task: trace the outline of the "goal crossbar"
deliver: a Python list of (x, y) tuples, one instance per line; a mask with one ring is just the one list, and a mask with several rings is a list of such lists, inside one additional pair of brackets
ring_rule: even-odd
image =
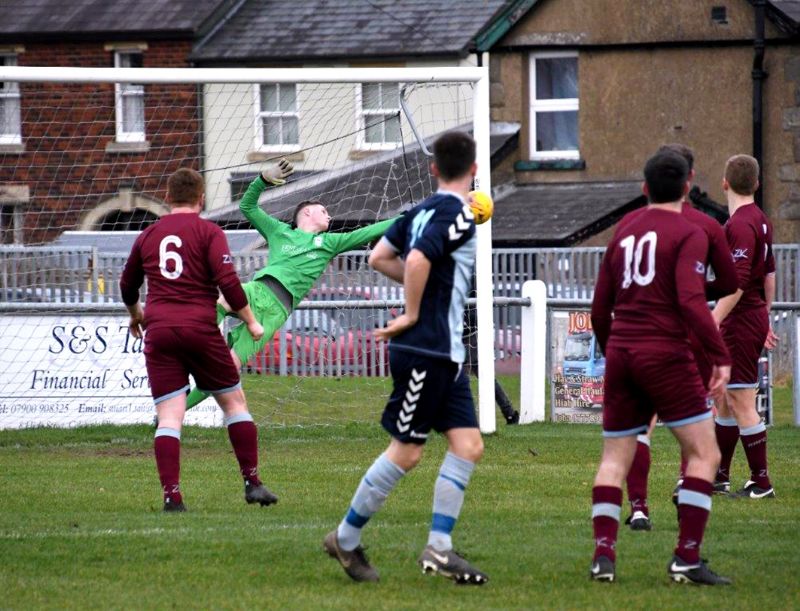
[(340, 83), (404, 81), (423, 83), (464, 82), (476, 83), (488, 77), (487, 69), (468, 67), (392, 68), (216, 68), (111, 68), (0, 66), (0, 81), (29, 82), (82, 82), (107, 83), (120, 82), (140, 84), (164, 83), (175, 84), (205, 83), (234, 84), (267, 82), (316, 83)]

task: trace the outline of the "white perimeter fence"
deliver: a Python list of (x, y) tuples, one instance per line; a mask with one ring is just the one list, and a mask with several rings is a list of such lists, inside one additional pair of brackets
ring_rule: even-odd
[[(371, 330), (385, 325), (402, 305), (402, 288), (368, 267), (364, 251), (353, 251), (335, 258), (303, 303), (261, 353), (255, 356), (246, 366), (251, 373), (311, 376), (385, 376), (389, 374), (387, 345), (373, 341)], [(522, 404), (525, 419), (544, 419), (543, 389), (538, 389), (539, 378), (546, 379), (549, 351), (526, 362), (525, 347), (545, 344), (546, 331), (530, 331), (546, 327), (547, 314), (533, 314), (529, 304), (544, 299), (556, 307), (589, 308), (604, 248), (556, 248), (548, 249), (495, 249), (492, 254), (494, 293), (494, 334), (495, 366), (497, 373), (527, 373), (522, 376)], [(119, 278), (128, 253), (102, 253), (94, 247), (46, 247), (0, 246), (0, 314), (6, 315), (63, 312), (112, 312), (123, 309), (119, 293)], [(781, 340), (772, 357), (772, 375), (778, 380), (797, 375), (800, 328), (800, 245), (777, 245), (775, 249), (777, 277), (772, 326)], [(243, 281), (266, 264), (268, 253), (262, 250), (234, 255), (237, 269)], [(478, 362), (474, 310), (468, 308), (465, 324), (465, 337), (472, 363)], [(531, 280), (540, 280), (542, 285), (525, 293), (524, 284)], [(525, 407), (534, 396), (535, 406)], [(542, 375), (526, 375), (541, 369)], [(796, 409), (800, 409), (800, 398), (795, 399)]]

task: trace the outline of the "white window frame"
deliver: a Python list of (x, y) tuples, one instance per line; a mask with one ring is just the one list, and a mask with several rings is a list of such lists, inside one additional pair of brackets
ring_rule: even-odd
[[(368, 123), (367, 117), (371, 115), (385, 115), (392, 111), (396, 111), (400, 114), (399, 97), (402, 93), (402, 83), (396, 83), (398, 89), (398, 106), (395, 108), (370, 109), (365, 111), (363, 108), (363, 87), (364, 83), (360, 83), (355, 86), (356, 94), (355, 110), (356, 114), (356, 131), (357, 135), (356, 142), (357, 149), (366, 151), (375, 150), (395, 150), (402, 140), (377, 143), (367, 142), (365, 130)], [(391, 84), (395, 83), (385, 83), (381, 82), (380, 85)]]
[[(529, 58), (529, 127), (530, 159), (539, 160), (564, 159), (580, 159), (580, 149), (557, 151), (536, 151), (537, 141), (536, 137), (537, 129), (536, 112), (575, 111), (580, 113), (579, 98), (570, 98), (550, 100), (538, 100), (536, 89), (536, 59), (571, 58), (578, 59), (578, 51), (560, 51), (558, 52), (542, 52), (532, 53)], [(578, 77), (580, 83), (580, 72)]]
[[(300, 101), (299, 97), (300, 89), (299, 84), (295, 83), (260, 83), (253, 86), (255, 117), (254, 126), (255, 150), (259, 152), (296, 152), (301, 150), (301, 146), (302, 138), (301, 133), (300, 110)], [(275, 117), (279, 118), (288, 117), (294, 117), (297, 119), (298, 131), (298, 142), (295, 144), (282, 144), (278, 145), (265, 143), (264, 138), (263, 123), (262, 118)], [(294, 111), (264, 111), (261, 107), (261, 85), (277, 85), (278, 89), (278, 94), (280, 97), (280, 88), (289, 85), (295, 86), (295, 107)]]
[[(16, 99), (18, 102), (17, 107), (19, 110), (16, 123), (16, 132), (12, 133), (0, 133), (0, 144), (22, 144), (21, 125), (21, 98), (19, 84), (15, 82), (4, 82), (4, 87), (0, 91), (0, 99), (4, 100), (9, 99)], [(18, 65), (17, 60), (18, 55), (15, 53), (10, 53), (2, 52), (0, 55), (4, 60), (12, 60), (6, 65), (13, 66)]]
[[(146, 142), (146, 135), (144, 130), (131, 132), (125, 131), (124, 126), (124, 97), (131, 96), (137, 96), (142, 98), (142, 125), (145, 126), (144, 107), (144, 85), (140, 84), (129, 84), (115, 83), (115, 104), (116, 126), (116, 142)], [(121, 67), (121, 56), (126, 55), (142, 55), (142, 51), (139, 47), (129, 49), (116, 49), (114, 52), (114, 67)]]

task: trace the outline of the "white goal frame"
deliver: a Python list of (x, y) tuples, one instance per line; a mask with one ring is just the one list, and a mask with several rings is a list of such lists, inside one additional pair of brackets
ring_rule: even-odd
[[(9, 66), (0, 68), (0, 82), (116, 83), (149, 84), (155, 83), (192, 84), (301, 83), (362, 83), (366, 82), (431, 83), (472, 83), (474, 87), (473, 106), (473, 134), (476, 141), (478, 170), (474, 188), (491, 193), (489, 78), (488, 67), (354, 68), (133, 68), (29, 67)], [(478, 402), (480, 430), (484, 433), (493, 433), (496, 429), (494, 392), (493, 291), (491, 253), (491, 220), (477, 228), (476, 277), (477, 297), (479, 392)]]

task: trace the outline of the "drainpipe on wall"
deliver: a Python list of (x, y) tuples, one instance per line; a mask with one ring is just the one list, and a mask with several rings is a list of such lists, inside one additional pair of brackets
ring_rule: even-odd
[(754, 45), (754, 52), (752, 76), (753, 84), (753, 101), (752, 105), (753, 119), (753, 156), (758, 162), (760, 170), (759, 181), (760, 185), (755, 195), (755, 203), (763, 210), (763, 140), (764, 136), (763, 129), (763, 86), (768, 74), (763, 68), (765, 51), (765, 16), (766, 0), (754, 0), (755, 18)]

